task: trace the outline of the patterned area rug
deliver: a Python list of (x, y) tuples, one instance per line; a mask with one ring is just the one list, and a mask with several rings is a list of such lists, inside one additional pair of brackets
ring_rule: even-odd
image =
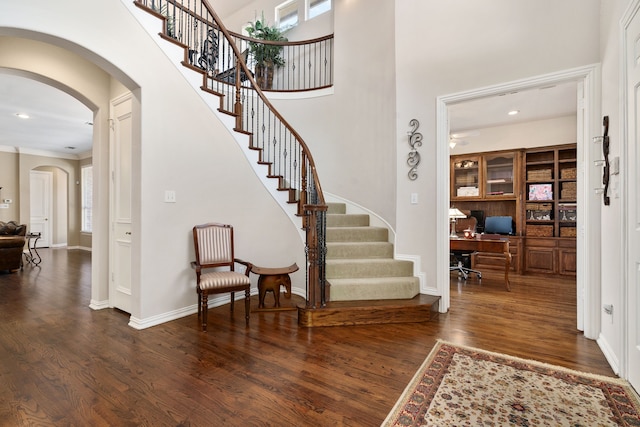
[(640, 401), (626, 381), (569, 370), (564, 368), (438, 341), (434, 348), (403, 393), (382, 426), (571, 426), (640, 426)]

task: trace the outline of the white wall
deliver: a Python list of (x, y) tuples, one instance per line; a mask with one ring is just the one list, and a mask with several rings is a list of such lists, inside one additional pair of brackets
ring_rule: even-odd
[[(624, 324), (626, 320), (623, 316), (625, 300), (623, 283), (624, 277), (623, 273), (622, 204), (620, 197), (620, 175), (613, 175), (610, 179), (610, 205), (602, 208), (602, 290), (601, 294), (602, 304), (611, 304), (614, 308), (612, 316), (602, 312), (600, 345), (615, 356), (614, 362), (620, 362), (620, 355), (624, 354), (623, 342)], [(621, 127), (622, 122), (619, 91), (620, 79), (620, 20), (629, 2), (628, 0), (602, 1), (601, 14), (600, 54), (602, 58), (602, 115), (609, 115), (610, 159), (619, 156), (622, 148), (620, 140), (624, 137)]]
[[(0, 19), (0, 34), (18, 36), (18, 43), (33, 43), (28, 38), (43, 40), (54, 55), (48, 55), (45, 49), (34, 57), (32, 50), (12, 51), (13, 43), (4, 46), (12, 55), (1, 55), (0, 65), (28, 69), (64, 83), (66, 89), (95, 111), (93, 164), (97, 175), (96, 229), (93, 235), (94, 286), (99, 287), (91, 297), (98, 302), (107, 299), (108, 231), (108, 102), (111, 91), (111, 75), (133, 92), (140, 103), (140, 139), (134, 147), (133, 166), (134, 185), (133, 252), (133, 316), (140, 324), (153, 323), (155, 319), (196, 308), (195, 275), (188, 265), (194, 256), (190, 231), (194, 224), (211, 221), (228, 222), (235, 226), (237, 256), (265, 266), (304, 265), (304, 249), (297, 230), (259, 181), (233, 138), (200, 97), (200, 92), (190, 87), (175, 65), (182, 57), (169, 60), (150, 36), (120, 0), (93, 2), (70, 0), (55, 5), (43, 0), (5, 4)], [(168, 189), (176, 191), (177, 204), (163, 203), (163, 193)], [(81, 73), (74, 70), (86, 62), (96, 64), (103, 69)], [(293, 275), (294, 287), (304, 287), (304, 270)]]

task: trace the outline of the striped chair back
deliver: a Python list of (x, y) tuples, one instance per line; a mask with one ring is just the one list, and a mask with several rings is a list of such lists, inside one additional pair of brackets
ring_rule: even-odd
[(221, 266), (228, 265), (232, 270), (234, 269), (233, 230), (232, 226), (224, 224), (212, 223), (197, 225), (193, 228), (193, 233), (195, 248), (197, 262), (204, 267), (207, 266)]

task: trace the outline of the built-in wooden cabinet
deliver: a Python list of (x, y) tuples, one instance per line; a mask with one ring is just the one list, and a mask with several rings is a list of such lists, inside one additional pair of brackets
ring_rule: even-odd
[[(528, 273), (576, 275), (577, 169), (577, 144), (566, 145), (541, 147), (529, 149), (488, 152), (451, 156), (451, 205), (463, 211), (483, 211), (485, 216), (512, 216), (516, 225), (514, 235), (509, 237), (512, 256), (512, 270), (519, 273)], [(474, 268), (503, 268), (505, 261), (497, 254), (476, 254), (473, 258)]]
[(524, 192), (526, 196), (525, 211), (525, 235), (529, 237), (576, 237), (576, 230), (577, 210), (576, 206), (577, 198), (577, 151), (576, 144), (562, 146), (539, 148), (525, 151), (524, 158), (525, 187)]
[(526, 197), (524, 205), (524, 272), (569, 275), (576, 274), (577, 187), (577, 144), (554, 146), (526, 150), (524, 154), (523, 182), (525, 183), (524, 193)]
[(489, 200), (510, 199), (515, 200), (518, 187), (520, 151), (500, 151), (493, 152), (454, 156), (451, 157), (451, 200)]

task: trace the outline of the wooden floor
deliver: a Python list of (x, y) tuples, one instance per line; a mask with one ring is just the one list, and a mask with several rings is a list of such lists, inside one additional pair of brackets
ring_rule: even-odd
[(69, 426), (264, 426), (379, 426), (438, 338), (599, 374), (614, 375), (595, 342), (584, 338), (575, 328), (575, 286), (574, 282), (512, 275), (512, 292), (505, 291), (501, 273), (484, 272), (481, 286), (475, 278), (461, 284), (452, 274), (450, 312), (429, 323), (317, 328), (298, 328), (295, 311), (252, 313), (250, 328), (246, 329), (240, 303), (234, 320), (229, 319), (228, 305), (210, 310), (208, 333), (201, 332), (195, 315), (140, 331), (127, 327), (128, 315), (112, 309), (94, 311), (88, 308), (90, 297), (90, 253), (78, 250), (44, 249), (41, 268), (26, 267), (23, 272), (0, 273), (0, 426), (52, 425)]

